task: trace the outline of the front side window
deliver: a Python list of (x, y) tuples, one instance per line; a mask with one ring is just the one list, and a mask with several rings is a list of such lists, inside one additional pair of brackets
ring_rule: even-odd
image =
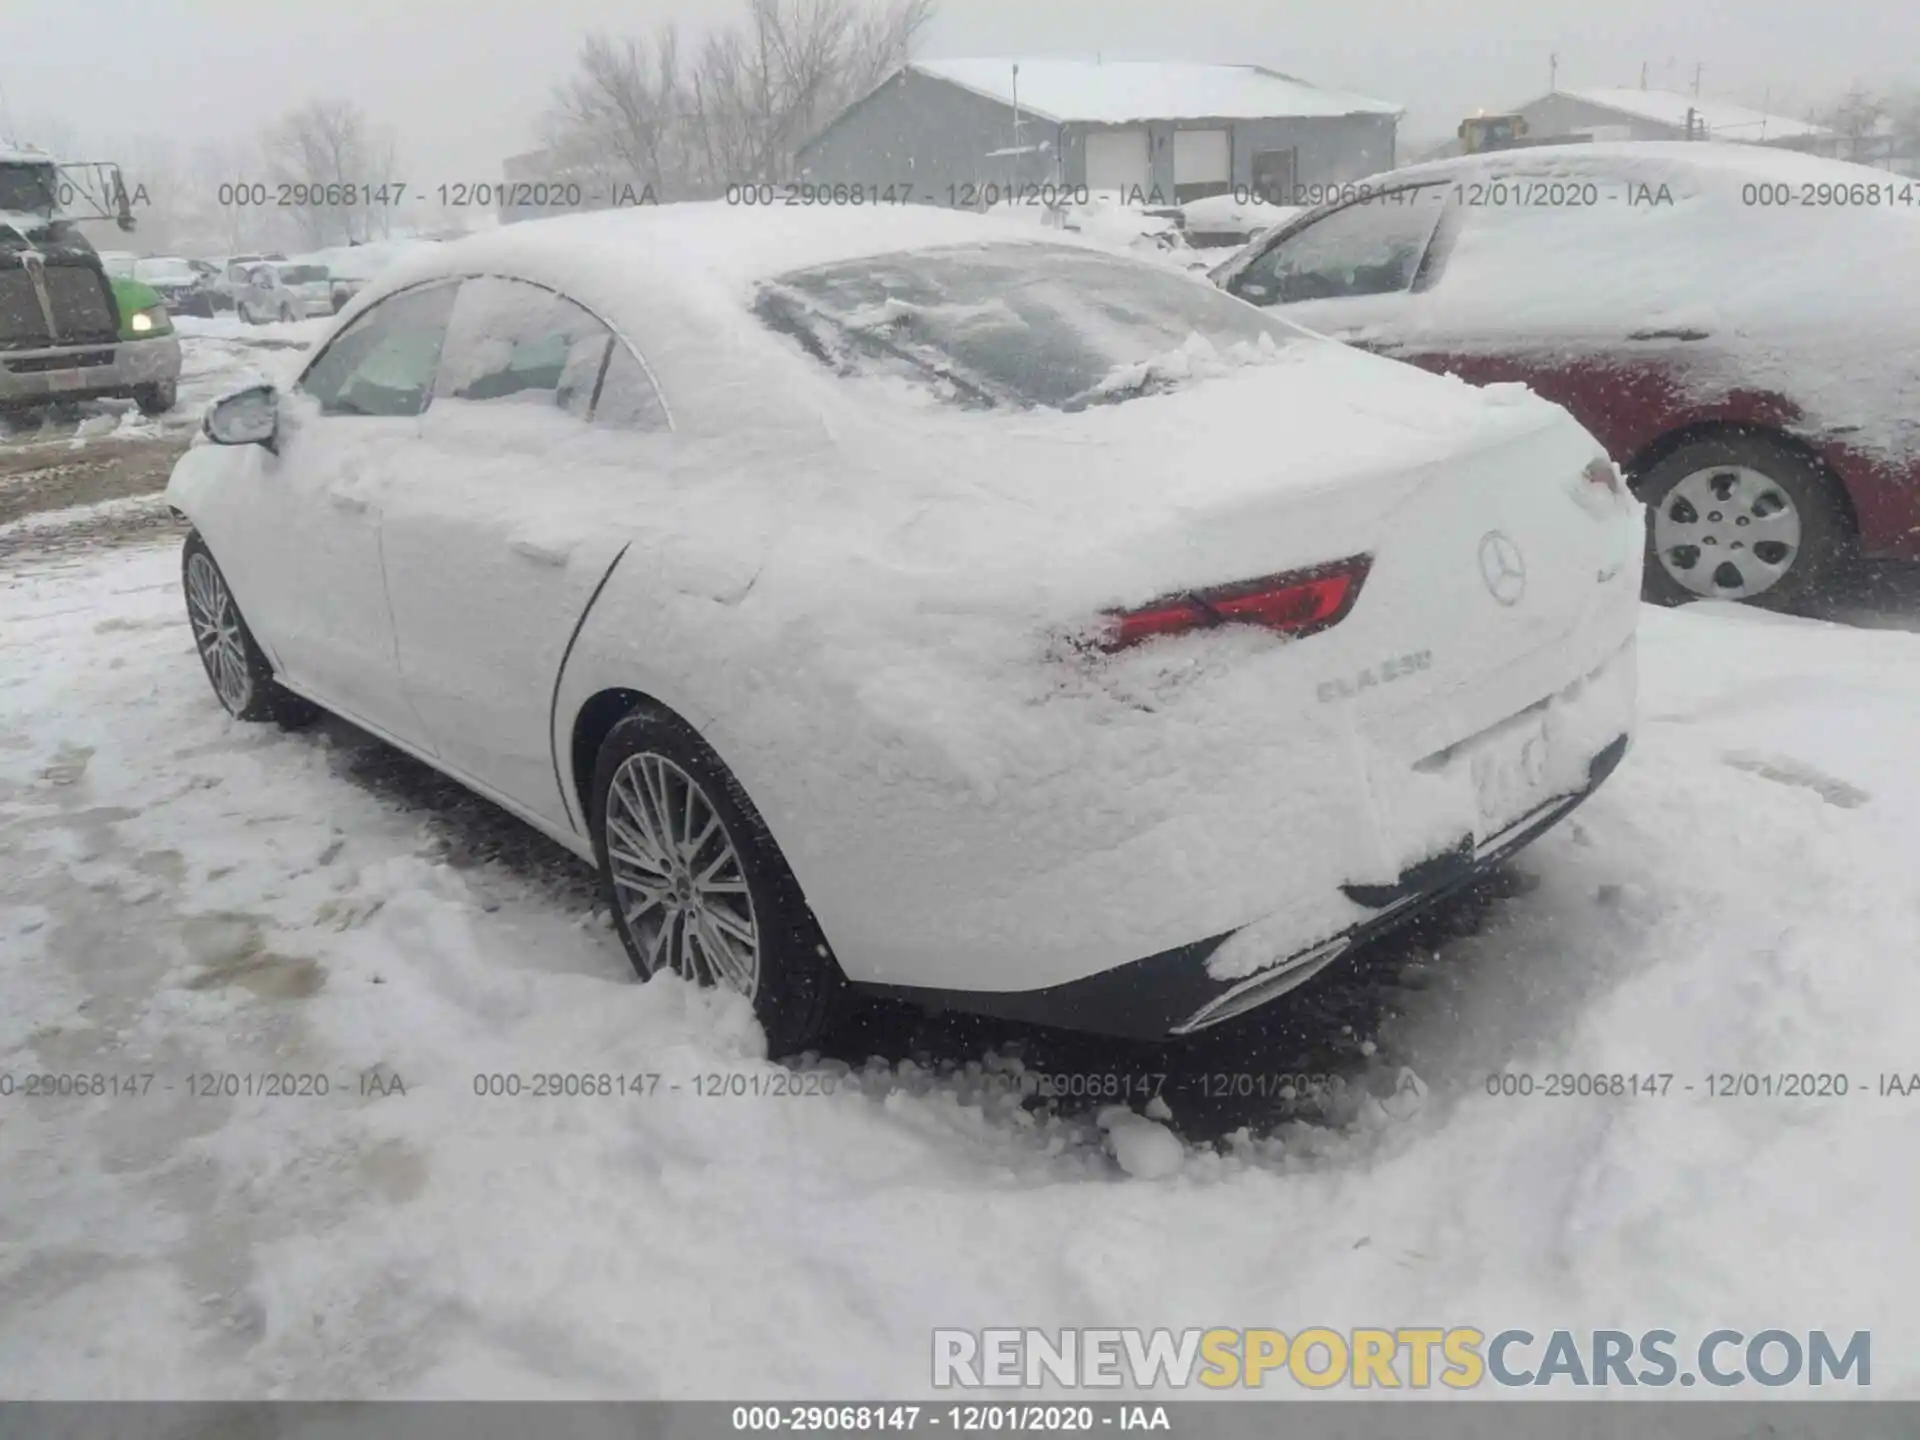
[(432, 396), (458, 283), (444, 282), (403, 291), (382, 301), (358, 317), (328, 345), (303, 376), (299, 388), (318, 402), (324, 414), (338, 416), (412, 416), (421, 414)]
[(1276, 243), (1231, 281), (1233, 292), (1254, 304), (1269, 305), (1397, 293), (1411, 288), (1429, 242), (1444, 212), (1447, 186), (1434, 184), (1370, 194), (1322, 217)]
[(1196, 383), (1238, 366), (1265, 362), (1302, 338), (1303, 331), (1239, 303), (1210, 284), (1169, 268), (1075, 247), (1011, 242), (990, 242), (905, 252), (793, 272), (763, 287), (755, 309), (763, 321), (845, 375), (891, 376), (947, 402), (974, 408), (1055, 408), (1069, 411)]

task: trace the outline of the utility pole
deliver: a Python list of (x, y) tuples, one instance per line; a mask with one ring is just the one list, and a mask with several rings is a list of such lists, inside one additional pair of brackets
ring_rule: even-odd
[(1699, 97), (1700, 93), (1701, 77), (1703, 69), (1703, 62), (1696, 62), (1694, 69), (1692, 85), (1692, 93), (1695, 98)]
[(1557, 78), (1558, 58), (1557, 53), (1550, 53), (1549, 60), (1549, 68), (1550, 76), (1549, 93), (1557, 93)]
[(1013, 145), (1014, 153), (1010, 160), (1009, 173), (1016, 181), (1023, 165), (1023, 158), (1020, 152), (1021, 142), (1021, 117), (1018, 96), (1018, 63), (1014, 62), (1011, 67), (1011, 87), (1013, 118)]
[(1640, 77), (1640, 90), (1647, 90), (1648, 80), (1648, 62), (1643, 61)]

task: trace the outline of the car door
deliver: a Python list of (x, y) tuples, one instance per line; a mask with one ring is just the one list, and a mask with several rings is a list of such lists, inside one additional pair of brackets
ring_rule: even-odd
[(442, 281), (399, 292), (369, 309), (332, 339), (311, 363), (281, 407), (282, 424), (276, 453), (256, 449), (243, 485), (252, 499), (235, 552), (245, 557), (246, 579), (234, 581), (278, 670), (293, 685), (349, 719), (419, 748), (426, 748), (423, 728), (408, 704), (401, 684), (381, 554), (380, 517), (384, 497), (419, 463), (421, 417), (430, 397), (458, 282)]
[(561, 792), (552, 741), (553, 703), (564, 659), (583, 616), (625, 547), (617, 513), (635, 503), (645, 468), (621, 434), (669, 428), (665, 408), (638, 356), (598, 318), (556, 291), (515, 279), (476, 276), (463, 282), (423, 435), (429, 461), (395, 492), (383, 519), (383, 542), (402, 676), (444, 766), (530, 815), (565, 829), (574, 824)]
[(1371, 348), (1394, 341), (1406, 321), (1409, 297), (1426, 282), (1436, 238), (1448, 216), (1451, 185), (1429, 182), (1364, 193), (1346, 204), (1281, 233), (1248, 262), (1229, 271), (1224, 283), (1229, 292), (1262, 307), (1284, 307), (1287, 317), (1321, 333)]

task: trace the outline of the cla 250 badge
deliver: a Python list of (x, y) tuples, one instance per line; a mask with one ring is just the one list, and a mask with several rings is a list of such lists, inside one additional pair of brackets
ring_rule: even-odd
[(1431, 668), (1431, 651), (1423, 650), (1411, 654), (1387, 660), (1368, 668), (1349, 678), (1334, 679), (1322, 682), (1317, 688), (1318, 699), (1322, 703), (1351, 698), (1367, 690)]

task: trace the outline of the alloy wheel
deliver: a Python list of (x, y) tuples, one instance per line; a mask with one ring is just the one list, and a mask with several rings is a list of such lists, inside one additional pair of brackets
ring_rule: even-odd
[(755, 909), (738, 850), (702, 785), (669, 758), (647, 750), (627, 757), (615, 772), (605, 799), (605, 843), (614, 894), (623, 920), (649, 976), (666, 969), (694, 983), (724, 987), (753, 998), (759, 985), (761, 946)]
[(1801, 552), (1801, 514), (1788, 492), (1764, 473), (1746, 466), (1728, 465), (1697, 470), (1682, 477), (1658, 503), (1652, 518), (1652, 545), (1659, 564), (1674, 581), (1696, 596), (1730, 600), (1745, 600), (1768, 591), (1788, 574)]
[(236, 717), (248, 708), (252, 698), (253, 681), (237, 612), (218, 569), (205, 554), (195, 553), (189, 560), (187, 570), (187, 600), (190, 620), (196, 644), (221, 704)]

